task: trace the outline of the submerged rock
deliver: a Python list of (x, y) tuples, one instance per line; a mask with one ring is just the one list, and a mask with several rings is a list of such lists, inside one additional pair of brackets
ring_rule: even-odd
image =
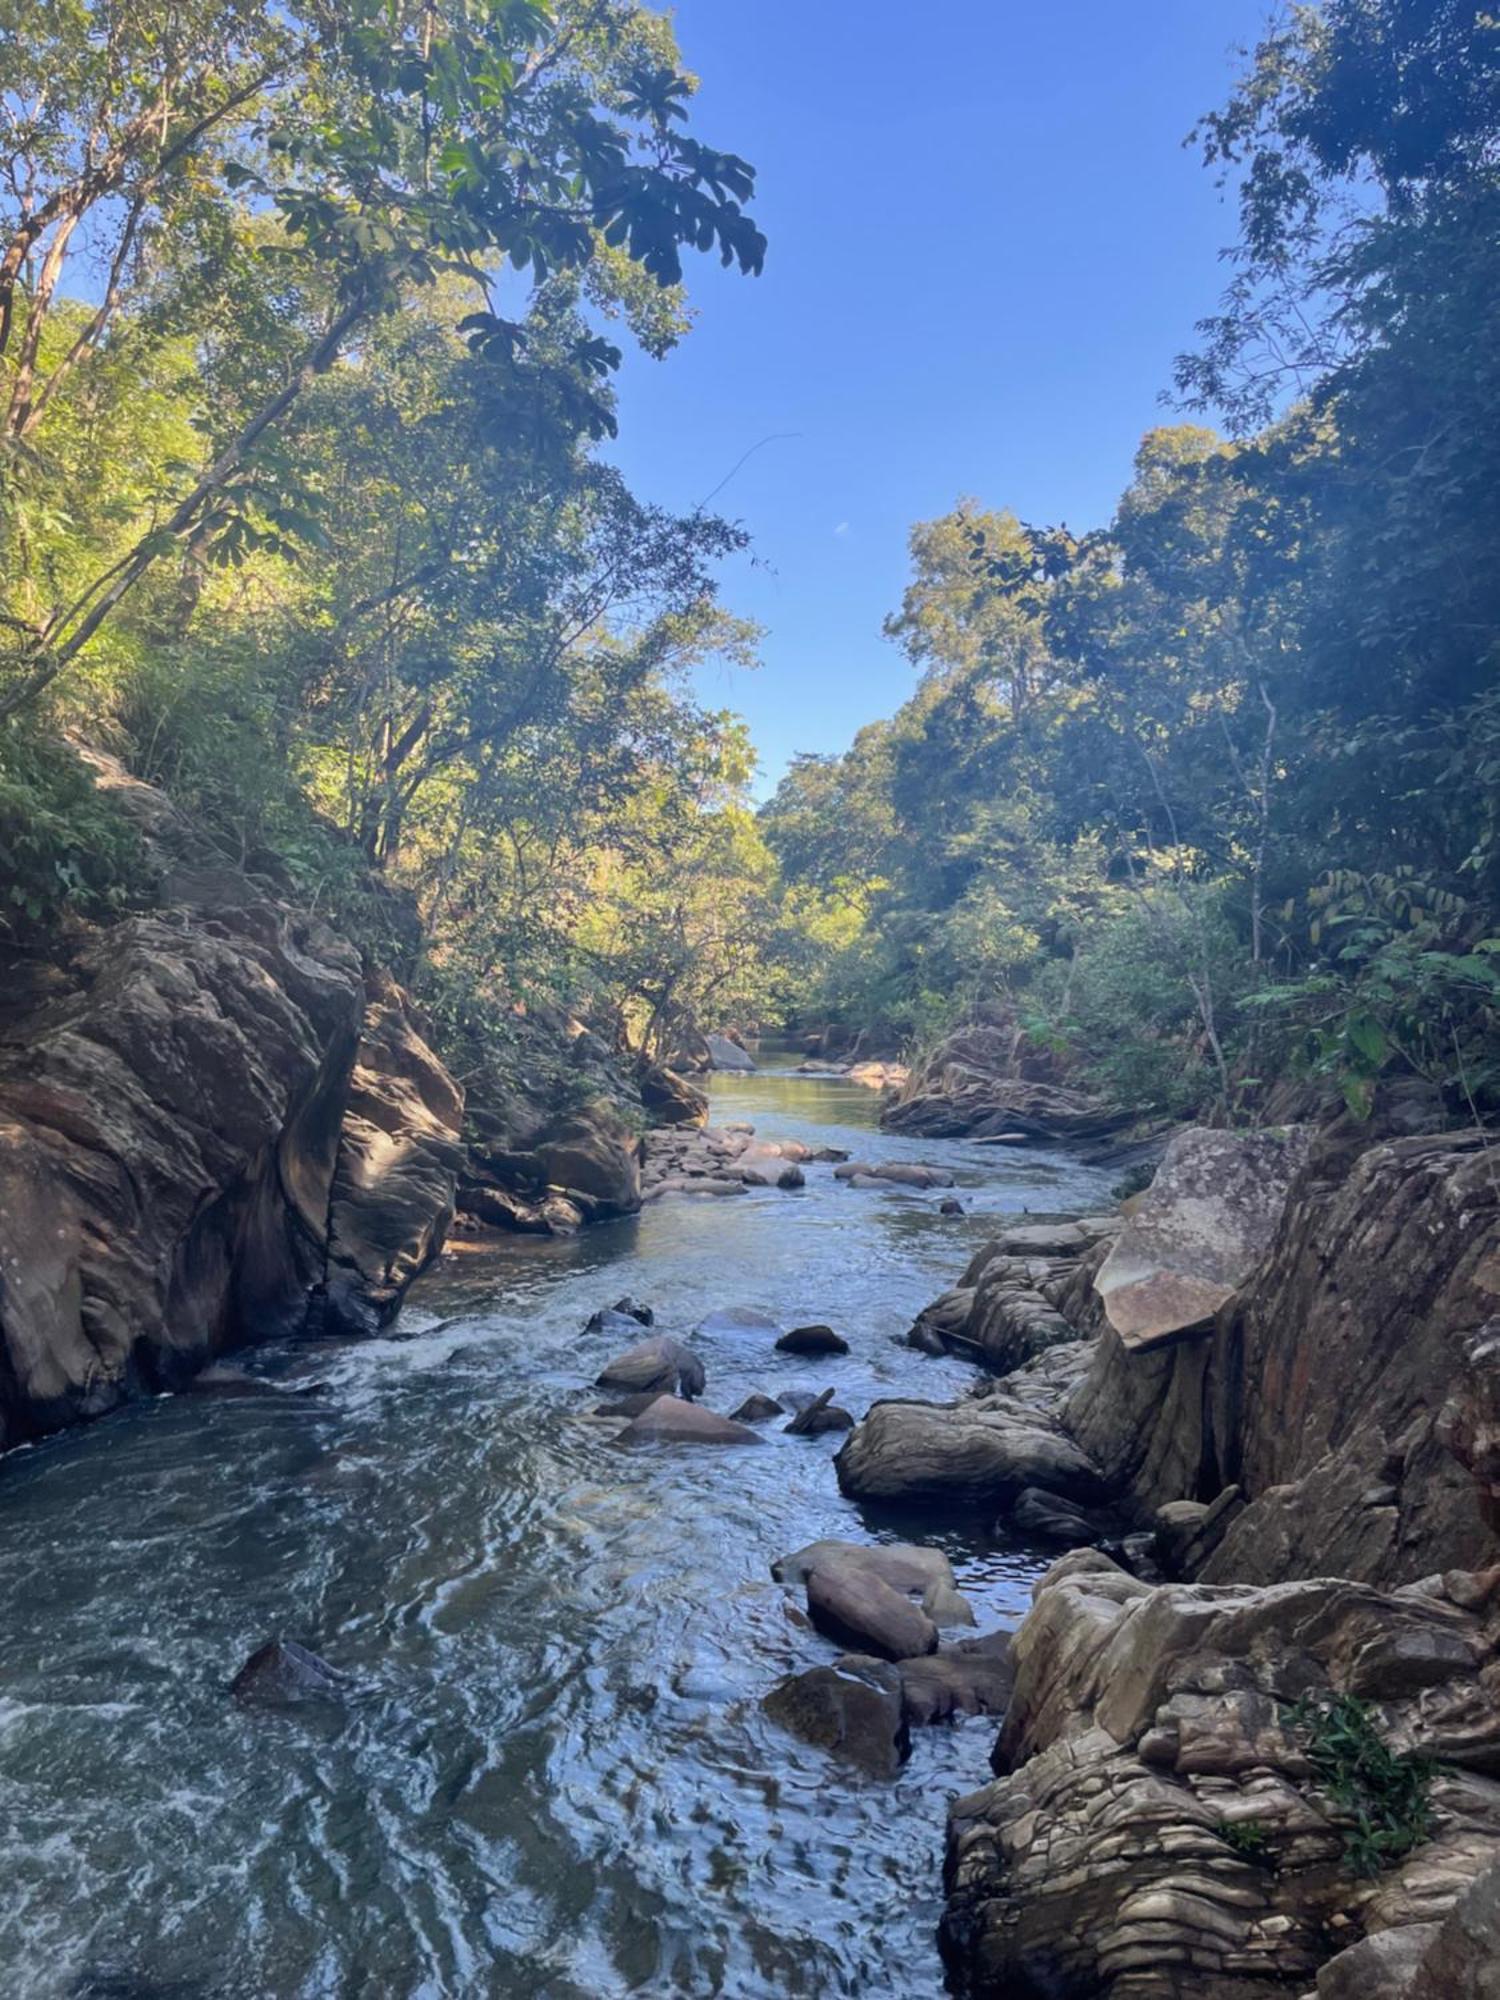
[(745, 1306), (730, 1306), (710, 1312), (699, 1324), (697, 1331), (711, 1337), (750, 1335), (779, 1337), (783, 1330), (779, 1323), (757, 1309)]
[(311, 1697), (337, 1695), (352, 1686), (351, 1679), (315, 1653), (295, 1642), (274, 1640), (263, 1645), (250, 1656), (230, 1683), (230, 1693), (239, 1701), (248, 1703), (283, 1704)]
[(618, 1446), (628, 1448), (646, 1444), (683, 1443), (731, 1446), (763, 1444), (763, 1440), (756, 1432), (733, 1420), (669, 1394), (661, 1394), (627, 1425), (613, 1442)]
[(849, 1162), (835, 1168), (835, 1179), (857, 1185), (872, 1181), (919, 1189), (947, 1188), (955, 1184), (954, 1175), (946, 1170), (919, 1163), (905, 1162), (887, 1162), (875, 1164)]
[(846, 1656), (833, 1666), (822, 1666), (782, 1679), (763, 1697), (762, 1706), (771, 1719), (811, 1745), (852, 1764), (873, 1777), (893, 1778), (910, 1753), (910, 1736), (903, 1710), (900, 1678), (895, 1668), (880, 1660)]

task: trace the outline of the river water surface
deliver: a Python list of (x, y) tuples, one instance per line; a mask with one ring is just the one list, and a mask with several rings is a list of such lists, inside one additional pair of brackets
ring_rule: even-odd
[[(857, 1416), (879, 1395), (953, 1396), (973, 1371), (898, 1344), (917, 1309), (951, 1282), (998, 1214), (1097, 1207), (1110, 1177), (1044, 1153), (878, 1136), (874, 1095), (855, 1085), (770, 1071), (714, 1081), (714, 1119), (753, 1119), (760, 1133), (951, 1166), (969, 1215), (942, 1219), (937, 1196), (847, 1189), (816, 1164), (804, 1192), (670, 1200), (573, 1240), (524, 1240), (453, 1256), (414, 1293), (394, 1334), (376, 1341), (258, 1350), (264, 1398), (165, 1397), (0, 1461), (0, 1994), (126, 2000), (442, 2000), (465, 1995), (568, 2000), (855, 1995), (932, 2000), (943, 1991), (934, 1945), (945, 1800), (985, 1781), (992, 1721), (915, 1731), (912, 1760), (894, 1785), (857, 1779), (769, 1725), (757, 1699), (780, 1673), (832, 1658), (837, 1649), (791, 1622), (768, 1564), (814, 1538), (924, 1536), (947, 1549), (984, 1628), (1015, 1623), (1042, 1559), (1014, 1539), (864, 1513), (839, 1496), (830, 1460), (839, 1440), (768, 1436), (765, 1449), (612, 1451), (589, 1383), (620, 1341), (580, 1332), (588, 1313), (627, 1291), (656, 1308), (657, 1329), (685, 1336), (716, 1306), (750, 1304), (787, 1324), (826, 1319), (851, 1340), (850, 1357), (811, 1364), (775, 1354), (769, 1336), (700, 1337), (711, 1407), (731, 1411), (750, 1390), (832, 1385)], [(278, 1711), (241, 1709), (225, 1684), (268, 1635), (301, 1639), (354, 1678), (348, 1699)], [(328, 1385), (315, 1399), (277, 1391), (302, 1376)]]

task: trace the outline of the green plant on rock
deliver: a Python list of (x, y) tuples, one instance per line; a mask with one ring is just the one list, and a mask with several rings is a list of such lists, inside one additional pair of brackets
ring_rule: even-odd
[(1256, 1866), (1270, 1867), (1274, 1859), (1274, 1847), (1269, 1831), (1263, 1822), (1253, 1819), (1222, 1824), (1218, 1831), (1226, 1844), (1242, 1859)]
[(1429, 1757), (1394, 1751), (1378, 1730), (1370, 1707), (1355, 1697), (1341, 1694), (1321, 1697), (1307, 1696), (1285, 1710), (1286, 1725), (1299, 1735), (1318, 1784), (1349, 1819), (1345, 1840), (1345, 1861), (1356, 1876), (1371, 1877), (1407, 1854), (1431, 1835), (1433, 1820), (1430, 1790), (1436, 1766)]

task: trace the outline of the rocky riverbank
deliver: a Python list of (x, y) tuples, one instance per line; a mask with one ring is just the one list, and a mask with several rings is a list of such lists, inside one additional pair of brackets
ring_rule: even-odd
[(954, 1518), (994, 1517), (1085, 1550), (1065, 1557), (1043, 1581), (1013, 1647), (1017, 1682), (995, 1753), (996, 1781), (952, 1810), (944, 1948), (959, 1990), (977, 1996), (1044, 1995), (1073, 2000), (1266, 2000), (1278, 1993), (1438, 1996), (1434, 1971), (1495, 1948), (1500, 1862), (1500, 1513), (1495, 1502), (1500, 1461), (1500, 1188), (1494, 1147), (1479, 1133), (1375, 1136), (1347, 1125), (1326, 1132), (1183, 1133), (1125, 1217), (1002, 1233), (912, 1328), (914, 1345), (982, 1360), (997, 1376), (954, 1404), (878, 1403), (840, 1449), (839, 1482), (850, 1496)]
[(423, 1017), (397, 983), (326, 924), (297, 908), (278, 874), (232, 858), (162, 794), (99, 755), (96, 773), (140, 833), (155, 891), (152, 906), (9, 966), (0, 1027), (0, 1449), (106, 1412), (131, 1396), (175, 1389), (228, 1349), (290, 1334), (367, 1334), (391, 1323), (412, 1280), (439, 1255), (454, 1228), (559, 1233), (640, 1208), (645, 1132), (653, 1122), (689, 1131), (706, 1119), (707, 1099), (670, 1071), (624, 1068), (579, 1022), (519, 1020), (513, 1073), (484, 1075), (466, 1092), (439, 1058)]

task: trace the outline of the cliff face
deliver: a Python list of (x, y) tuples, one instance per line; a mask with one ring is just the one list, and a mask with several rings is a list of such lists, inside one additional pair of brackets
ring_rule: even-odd
[(452, 1205), (461, 1096), (390, 994), (367, 995), (358, 953), (320, 923), (288, 909), (270, 883), (225, 865), (161, 796), (106, 767), (105, 777), (141, 824), (160, 872), (160, 907), (95, 934), (48, 974), (39, 1005), (11, 1013), (0, 1041), (0, 1448), (106, 1411), (131, 1394), (174, 1388), (225, 1347), (300, 1330), (319, 1301), (319, 1323), (360, 1328), (390, 1317), (408, 1281), (439, 1248)]
[(1171, 1500), (1211, 1498), (1237, 1484), (1248, 1502), (1199, 1573), (1209, 1580), (1265, 1583), (1331, 1573), (1387, 1585), (1496, 1559), (1496, 1541), (1474, 1504), (1473, 1478), (1446, 1447), (1456, 1419), (1449, 1402), (1469, 1396), (1474, 1342), (1500, 1306), (1500, 1166), (1479, 1135), (1437, 1134), (1372, 1146), (1353, 1158), (1332, 1147), (1315, 1156), (1293, 1190), (1269, 1254), (1252, 1279), (1221, 1311), (1211, 1333), (1154, 1351), (1130, 1353), (1112, 1332), (1103, 1333), (1088, 1373), (1062, 1414), (1065, 1426), (1142, 1517)]

